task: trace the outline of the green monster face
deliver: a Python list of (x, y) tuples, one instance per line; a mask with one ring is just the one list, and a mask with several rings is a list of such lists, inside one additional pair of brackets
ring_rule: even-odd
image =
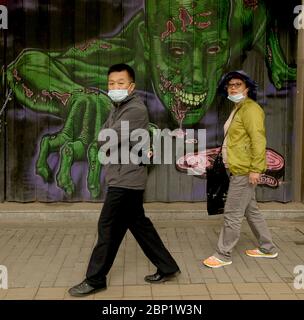
[(217, 84), (223, 73), (223, 69), (229, 59), (228, 36), (228, 20), (230, 9), (229, 1), (207, 1), (174, 0), (170, 1), (146, 1), (146, 13), (148, 21), (149, 57), (154, 88), (157, 94), (165, 106), (173, 115), (177, 122), (187, 125), (192, 125), (200, 121), (213, 101), (216, 93)]

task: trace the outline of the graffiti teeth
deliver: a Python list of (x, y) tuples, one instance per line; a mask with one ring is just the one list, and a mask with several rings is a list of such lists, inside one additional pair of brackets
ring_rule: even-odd
[(207, 93), (202, 94), (198, 94), (188, 93), (182, 90), (177, 90), (175, 94), (175, 97), (183, 103), (188, 105), (189, 107), (193, 108), (197, 108), (205, 99), (207, 95)]

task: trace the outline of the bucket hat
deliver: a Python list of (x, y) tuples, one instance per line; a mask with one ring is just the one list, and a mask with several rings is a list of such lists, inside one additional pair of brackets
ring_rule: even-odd
[(226, 86), (229, 81), (233, 78), (240, 79), (244, 81), (249, 89), (248, 94), (248, 96), (254, 100), (256, 100), (257, 92), (257, 86), (258, 88), (257, 82), (252, 79), (242, 70), (235, 70), (237, 71), (232, 71), (227, 73), (223, 76), (219, 82), (218, 89), (218, 93), (223, 96), (227, 97), (228, 95), (227, 89)]

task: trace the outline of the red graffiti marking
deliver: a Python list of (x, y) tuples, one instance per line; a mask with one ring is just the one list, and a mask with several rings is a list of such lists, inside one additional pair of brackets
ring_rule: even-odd
[(113, 47), (109, 44), (103, 43), (105, 44), (101, 44), (100, 47), (100, 48), (105, 49), (110, 49)]
[(168, 90), (168, 88), (171, 88), (172, 90), (172, 82), (166, 78), (162, 75), (161, 76), (161, 83), (164, 89)]
[(200, 29), (204, 29), (209, 27), (211, 24), (211, 22), (209, 21), (207, 22), (201, 22), (197, 23), (197, 27)]
[(72, 94), (66, 93), (62, 93), (62, 94), (55, 91), (51, 93), (53, 94), (52, 95), (59, 99), (63, 105), (66, 105), (67, 102), (71, 95)]
[[(203, 178), (205, 177), (206, 169), (213, 164), (215, 156), (218, 154), (220, 148), (218, 147), (216, 148), (208, 149), (204, 151), (196, 152), (192, 153), (188, 153), (181, 157), (177, 160), (176, 165), (177, 170), (182, 172), (186, 172), (189, 170), (193, 170), (197, 177)], [(267, 166), (268, 170), (265, 174), (261, 175), (259, 182), (260, 185), (265, 185), (271, 188), (277, 188), (280, 184), (279, 179), (283, 177), (285, 164), (284, 159), (280, 154), (273, 150), (267, 147), (266, 152)]]
[(267, 52), (267, 57), (270, 64), (272, 64), (272, 51), (270, 46), (268, 45), (266, 46)]
[(50, 93), (51, 92), (49, 92), (46, 90), (42, 90), (42, 95), (49, 98), (51, 101), (53, 98)]
[(23, 84), (22, 85), (22, 86), (24, 90), (27, 97), (31, 98), (33, 95), (34, 94), (33, 91), (32, 91)]
[(203, 12), (198, 15), (201, 16), (205, 16), (203, 17), (208, 16), (209, 16), (213, 13), (210, 11), (206, 11), (208, 12)]
[(182, 23), (182, 31), (185, 32), (188, 25), (192, 25), (193, 23), (193, 19), (189, 13), (185, 8), (180, 8), (179, 11), (179, 18)]
[(88, 87), (90, 88), (85, 88), (84, 91), (85, 93), (92, 94), (97, 94), (97, 96), (100, 92), (100, 90), (98, 88), (94, 87)]
[[(188, 26), (194, 25), (199, 29), (204, 29), (208, 28), (211, 24), (211, 21), (204, 22), (194, 21), (193, 17), (190, 14), (187, 9), (183, 8), (179, 8), (179, 18), (182, 24), (182, 26), (181, 28), (183, 32), (186, 32)], [(205, 17), (212, 15), (212, 12), (210, 11), (205, 11), (207, 12), (202, 12), (198, 14), (196, 14), (196, 18)]]
[(169, 92), (173, 93), (177, 91), (177, 90), (181, 90), (182, 86), (181, 84), (174, 85), (172, 82), (173, 81), (168, 80), (165, 76), (161, 74), (160, 77), (162, 90), (167, 90)]
[(275, 188), (278, 187), (279, 183), (279, 181), (273, 177), (271, 176), (269, 176), (265, 174), (262, 174), (260, 178), (258, 183), (264, 185), (269, 185), (267, 186)]
[(90, 41), (89, 41), (85, 43), (77, 45), (75, 45), (75, 48), (81, 51), (85, 51), (92, 45), (96, 43), (96, 40), (92, 40)]
[(22, 78), (18, 76), (18, 72), (16, 68), (13, 70), (13, 77), (18, 81), (22, 80)]
[(161, 41), (162, 41), (171, 34), (175, 32), (176, 32), (176, 28), (174, 24), (170, 19), (166, 24), (167, 30), (161, 34)]
[(244, 4), (246, 8), (250, 8), (254, 10), (258, 7), (258, 0), (243, 0)]

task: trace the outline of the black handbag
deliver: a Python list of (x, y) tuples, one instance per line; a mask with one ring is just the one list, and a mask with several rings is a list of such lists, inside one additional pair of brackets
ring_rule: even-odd
[(208, 215), (215, 215), (224, 213), (224, 208), (229, 186), (229, 177), (226, 171), (225, 165), (224, 165), (221, 153), (219, 153), (216, 157), (212, 166), (212, 167), (206, 169), (207, 183), (207, 207)]
[[(224, 213), (224, 208), (229, 186), (229, 182), (230, 180), (223, 161), (222, 154), (222, 148), (229, 129), (229, 127), (223, 139), (221, 147), (218, 153), (215, 158), (212, 167), (206, 168), (207, 188), (207, 209), (208, 215), (215, 215)], [(231, 122), (231, 124), (234, 117), (239, 109), (234, 113)]]

